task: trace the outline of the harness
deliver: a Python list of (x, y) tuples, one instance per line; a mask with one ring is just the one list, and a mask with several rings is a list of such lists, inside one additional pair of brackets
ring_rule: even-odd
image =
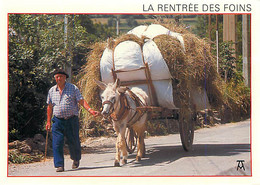
[[(104, 104), (110, 104), (111, 109), (109, 111), (110, 116), (108, 117), (114, 121), (119, 121), (124, 119), (128, 114), (130, 110), (134, 110), (135, 111), (132, 117), (127, 122), (129, 126), (133, 125), (136, 122), (143, 116), (145, 112), (138, 109), (133, 109), (129, 106), (129, 102), (128, 101), (125, 93), (120, 93), (119, 99), (120, 103), (120, 107), (118, 113), (115, 112), (114, 107), (114, 102), (108, 101), (104, 101), (102, 105), (102, 108)], [(128, 88), (125, 90), (129, 92), (129, 97), (133, 100), (134, 100), (136, 107), (140, 107), (145, 106), (143, 102), (141, 101), (139, 97)]]
[(120, 106), (118, 114), (117, 115), (115, 111), (112, 112), (111, 117), (112, 120), (117, 121), (124, 119), (127, 115), (130, 109), (129, 104), (125, 95), (126, 94), (120, 93), (119, 102), (120, 100)]

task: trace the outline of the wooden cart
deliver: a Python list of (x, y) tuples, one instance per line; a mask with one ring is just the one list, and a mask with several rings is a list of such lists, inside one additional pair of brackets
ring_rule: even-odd
[[(166, 109), (159, 107), (150, 106), (148, 107), (143, 107), (137, 108), (150, 113), (150, 119), (173, 119), (178, 120), (178, 121), (180, 136), (183, 148), (185, 151), (189, 151), (191, 148), (193, 143), (194, 133), (194, 120), (190, 119), (189, 120), (185, 120), (181, 114), (181, 113), (180, 109)], [(134, 152), (135, 149), (137, 144), (137, 137), (131, 126), (127, 128), (125, 138), (126, 136), (126, 141), (127, 149), (130, 154)]]
[[(152, 106), (140, 107), (137, 108), (141, 111), (149, 112), (149, 118), (152, 119), (162, 119), (160, 118), (167, 119), (174, 119), (178, 120), (179, 126), (180, 136), (182, 144), (183, 147), (185, 151), (189, 151), (191, 148), (193, 143), (194, 133), (194, 122), (191, 115), (191, 119), (187, 120), (186, 120), (182, 114), (182, 112), (183, 112), (181, 107), (177, 109), (170, 109), (164, 108), (159, 106), (157, 97), (155, 89), (152, 82), (150, 71), (149, 67), (147, 62), (144, 62), (144, 66), (139, 69), (135, 69), (135, 71), (138, 70), (144, 70), (146, 76), (146, 80), (126, 81), (121, 82), (121, 85), (125, 86), (143, 84), (148, 84), (149, 96), (150, 97)], [(126, 131), (126, 139), (127, 149), (130, 154), (133, 153), (136, 147), (137, 143), (137, 137), (131, 126), (129, 126)], [(112, 69), (112, 75), (113, 73), (114, 82), (117, 78), (117, 74), (119, 73), (128, 72), (130, 71), (125, 71)]]

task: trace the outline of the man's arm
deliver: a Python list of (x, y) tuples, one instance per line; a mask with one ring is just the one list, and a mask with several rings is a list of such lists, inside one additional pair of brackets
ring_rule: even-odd
[(82, 106), (89, 112), (94, 116), (95, 116), (95, 117), (99, 115), (99, 112), (95, 111), (92, 109), (90, 107), (86, 101), (84, 100), (86, 99), (81, 99), (80, 101), (79, 99), (79, 104)]
[(46, 130), (49, 131), (51, 130), (51, 120), (53, 112), (53, 105), (52, 104), (48, 104), (47, 111), (47, 119)]

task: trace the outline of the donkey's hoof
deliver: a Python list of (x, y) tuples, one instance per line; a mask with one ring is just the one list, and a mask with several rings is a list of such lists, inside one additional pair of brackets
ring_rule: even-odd
[(125, 159), (123, 159), (122, 162), (123, 165), (127, 164), (127, 160)]
[(139, 161), (137, 162), (141, 161), (141, 157), (140, 156), (136, 156), (136, 161)]
[(117, 161), (114, 162), (114, 167), (120, 167), (120, 163)]

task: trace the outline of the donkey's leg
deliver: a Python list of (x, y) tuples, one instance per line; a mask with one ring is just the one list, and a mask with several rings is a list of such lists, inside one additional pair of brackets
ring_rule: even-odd
[(136, 132), (137, 136), (137, 152), (136, 161), (140, 161), (143, 156), (144, 158), (145, 152), (144, 135), (144, 133), (146, 129), (146, 124), (145, 124), (147, 120), (147, 114), (145, 114), (134, 126), (134, 131)]
[(120, 146), (120, 133), (117, 137), (116, 146), (116, 152), (114, 166), (119, 167), (120, 165), (120, 157), (121, 153)]
[(121, 146), (120, 148), (123, 156), (122, 163), (122, 164), (126, 164), (127, 163), (127, 159), (128, 155), (126, 145), (125, 133), (126, 131), (126, 124), (122, 124), (120, 129), (121, 143), (120, 141), (121, 145)]
[(136, 161), (140, 161), (143, 156), (144, 148), (144, 138), (143, 134), (139, 133), (138, 134), (137, 148), (137, 152)]
[(144, 132), (140, 134), (140, 154), (141, 158), (145, 157), (145, 147), (144, 136)]
[(143, 138), (143, 148), (142, 146), (143, 149), (142, 154), (142, 158), (144, 158), (146, 154), (146, 150), (145, 146), (144, 137)]
[(145, 155), (145, 148), (144, 137), (145, 127), (141, 127), (141, 128), (139, 127), (137, 131), (136, 129), (137, 139), (137, 152), (136, 161), (140, 161), (142, 157), (146, 156)]
[(120, 154), (121, 156), (120, 148), (120, 141), (119, 137), (120, 139), (120, 134), (119, 129), (114, 122), (113, 127), (114, 125), (114, 130), (115, 130), (117, 135), (116, 148), (116, 152), (114, 166), (118, 166), (116, 167), (120, 166)]

